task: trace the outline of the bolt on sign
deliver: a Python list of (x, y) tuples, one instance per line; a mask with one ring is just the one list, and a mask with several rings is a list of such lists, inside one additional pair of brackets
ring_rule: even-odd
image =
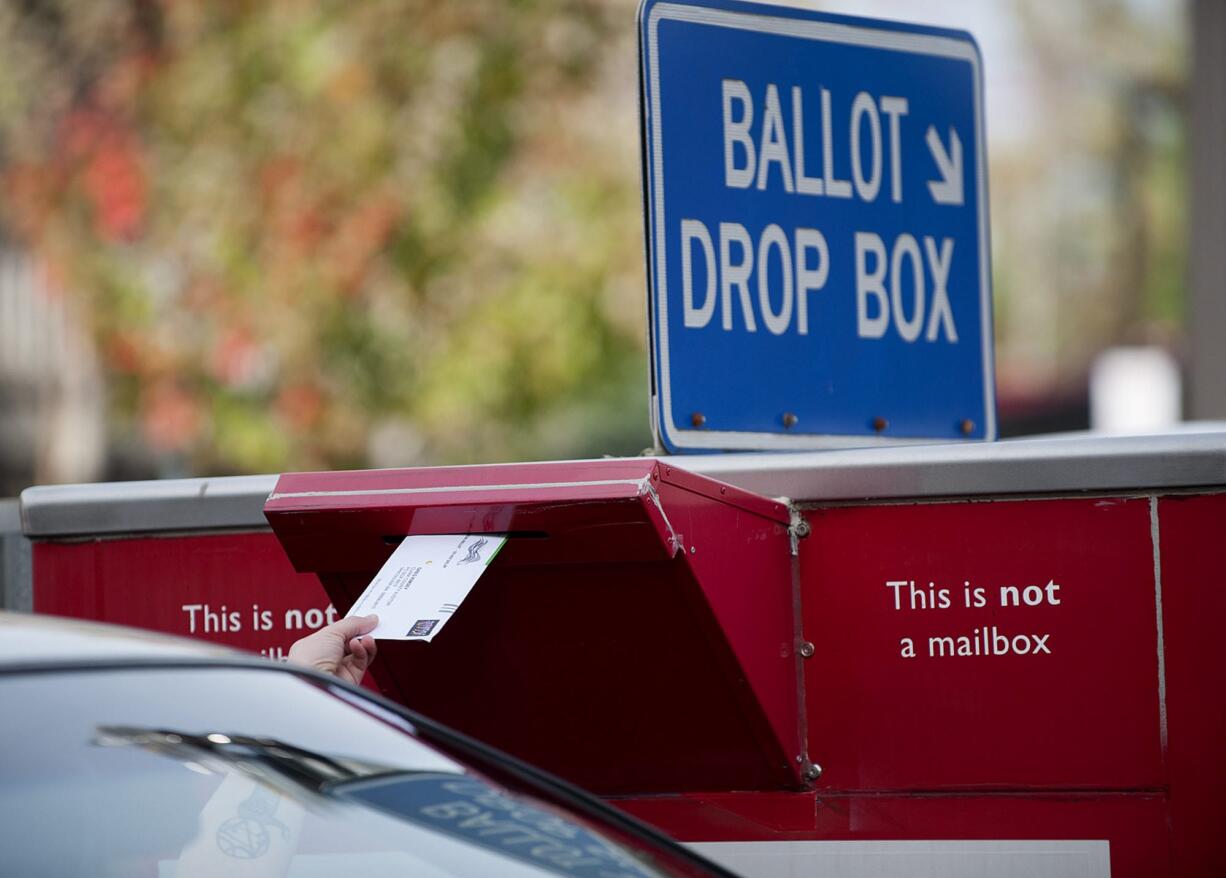
[(744, 449), (799, 449), (912, 441), (996, 438), (981, 62), (977, 46), (966, 32), (834, 16), (754, 2), (644, 0), (640, 8), (641, 96), (652, 362), (652, 425), (661, 444), (672, 452)]

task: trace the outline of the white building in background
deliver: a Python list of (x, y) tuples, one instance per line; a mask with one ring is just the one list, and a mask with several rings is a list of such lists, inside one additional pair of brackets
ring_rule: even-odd
[(1094, 361), (1090, 376), (1091, 428), (1097, 432), (1128, 434), (1161, 433), (1176, 429), (1181, 420), (1183, 389), (1179, 366), (1169, 352), (1159, 347), (1116, 347), (1103, 352)]
[(100, 477), (105, 460), (106, 438), (104, 389), (96, 351), (85, 328), (67, 306), (66, 298), (51, 284), (47, 272), (32, 255), (8, 242), (0, 241), (0, 497), (15, 495), (28, 484), (91, 481)]

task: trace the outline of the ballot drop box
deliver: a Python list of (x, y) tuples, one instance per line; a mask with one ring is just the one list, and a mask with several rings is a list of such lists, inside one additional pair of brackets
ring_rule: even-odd
[(22, 524), (32, 552), (27, 591), (34, 610), (174, 631), (279, 656), (293, 639), (344, 613), (404, 538), (430, 534), (505, 535), (506, 543), (432, 643), (382, 641), (371, 683), (398, 701), (579, 785), (748, 876), (863, 875), (1210, 876), (1226, 874), (1219, 828), (1226, 816), (1226, 666), (1221, 645), (1226, 596), (1218, 571), (1226, 518), (1226, 433), (1071, 438), (786, 454), (734, 454), (311, 474), (170, 483), (30, 489), (22, 498)]

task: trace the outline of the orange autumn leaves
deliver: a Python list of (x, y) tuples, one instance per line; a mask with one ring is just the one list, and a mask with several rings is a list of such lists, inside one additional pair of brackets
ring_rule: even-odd
[(0, 107), (0, 177), (4, 184), (3, 222), (48, 264), (96, 337), (108, 388), (114, 438), (145, 445), (165, 471), (228, 472), (471, 460), (637, 450), (646, 440), (640, 237), (631, 7), (590, 0), (537, 5), (474, 0), (233, 4), (47, 0), (51, 14), (0, 13), (0, 54), (16, 81), (39, 84)]

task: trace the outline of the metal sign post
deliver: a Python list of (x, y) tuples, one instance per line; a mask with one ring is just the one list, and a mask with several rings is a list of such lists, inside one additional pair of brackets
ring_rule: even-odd
[(796, 449), (924, 440), (994, 439), (995, 426), (989, 248), (980, 59), (974, 40), (967, 33), (833, 16), (749, 2), (645, 0), (640, 9), (642, 99), (653, 376), (653, 425), (659, 441), (672, 452), (730, 449)]

